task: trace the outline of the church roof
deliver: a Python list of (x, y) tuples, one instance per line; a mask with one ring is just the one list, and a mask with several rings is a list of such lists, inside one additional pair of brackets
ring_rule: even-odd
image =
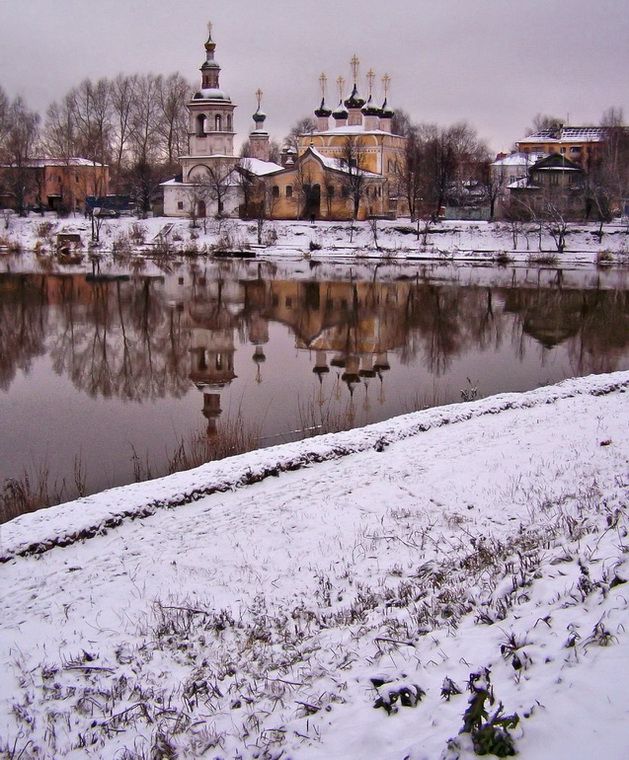
[(339, 127), (335, 127), (321, 132), (315, 132), (314, 135), (342, 135), (365, 134), (387, 135), (391, 136), (392, 133), (384, 130), (376, 129), (366, 129), (362, 123), (358, 125), (348, 125)]
[(240, 160), (238, 167), (256, 176), (263, 176), (275, 173), (284, 169), (284, 167), (271, 161), (264, 161), (260, 159), (251, 157), (245, 157)]
[(217, 88), (202, 88), (193, 95), (193, 100), (218, 100), (231, 103), (231, 100), (229, 96), (224, 90)]
[[(350, 173), (350, 168), (341, 159), (329, 157), (321, 153), (315, 148), (313, 146), (309, 146), (300, 158), (305, 157), (309, 152), (321, 162), (326, 168), (345, 173)], [(381, 175), (365, 170), (359, 169), (352, 167), (351, 172), (354, 174), (360, 174), (366, 177), (380, 178)]]

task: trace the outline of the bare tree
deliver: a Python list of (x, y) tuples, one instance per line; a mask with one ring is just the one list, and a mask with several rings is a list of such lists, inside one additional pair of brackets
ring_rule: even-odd
[(425, 144), (417, 129), (412, 129), (408, 133), (403, 156), (396, 166), (396, 174), (402, 194), (406, 201), (412, 222), (417, 219), (424, 193), (427, 172)]
[(537, 113), (533, 119), (532, 126), (527, 128), (525, 131), (526, 136), (545, 130), (549, 130), (558, 131), (563, 125), (563, 120), (547, 114)]
[(263, 241), (263, 230), (266, 222), (272, 218), (277, 199), (273, 185), (269, 182), (253, 173), (247, 156), (239, 162), (235, 174), (243, 199), (241, 217), (255, 219), (257, 223), (257, 242), (261, 245)]
[(109, 82), (105, 79), (101, 79), (94, 83), (86, 78), (79, 86), (69, 93), (73, 101), (73, 108), (78, 144), (78, 155), (97, 163), (105, 164), (109, 162), (111, 127), (111, 110), (110, 87)]
[(284, 139), (284, 145), (290, 146), (292, 148), (296, 151), (298, 150), (298, 140), (300, 136), (315, 133), (317, 126), (317, 121), (311, 116), (306, 116), (298, 120), (293, 126), (288, 134)]
[(6, 118), (5, 137), (0, 147), (0, 164), (4, 164), (3, 175), (3, 181), (6, 191), (12, 195), (16, 210), (21, 217), (27, 213), (26, 202), (29, 194), (35, 186), (35, 176), (31, 165), (39, 135), (39, 126), (40, 118), (37, 113), (28, 109), (22, 98), (18, 96), (9, 106)]
[(629, 127), (625, 126), (622, 109), (613, 107), (606, 110), (601, 120), (603, 140), (598, 157), (589, 173), (588, 184), (590, 188), (590, 207), (585, 207), (588, 214), (593, 210), (601, 222), (600, 233), (602, 237), (602, 221), (610, 220), (613, 212), (623, 212), (626, 200), (629, 196)]
[(157, 131), (164, 145), (166, 166), (175, 168), (178, 157), (187, 151), (187, 120), (185, 106), (190, 96), (191, 86), (180, 74), (176, 73), (164, 78), (158, 78), (160, 114)]
[(10, 105), (9, 98), (4, 90), (0, 85), (0, 146), (3, 143), (9, 129), (9, 111)]
[(119, 193), (121, 186), (123, 167), (131, 139), (133, 124), (133, 111), (138, 85), (138, 77), (119, 74), (111, 84), (112, 122), (112, 139), (113, 185), (115, 194)]
[(396, 108), (394, 117), (392, 118), (391, 130), (393, 134), (400, 135), (404, 137), (410, 137), (412, 134), (417, 132), (417, 127), (412, 120), (411, 116), (407, 112), (402, 109)]
[(43, 147), (47, 154), (53, 157), (66, 159), (79, 155), (78, 140), (74, 110), (74, 100), (70, 95), (66, 95), (61, 101), (52, 103), (48, 108), (42, 138)]
[(352, 221), (356, 220), (359, 214), (360, 205), (365, 193), (367, 182), (367, 175), (364, 167), (365, 163), (366, 153), (362, 138), (348, 135), (345, 139), (340, 159), (343, 169), (341, 176), (341, 185), (350, 199), (352, 210)]
[(159, 95), (159, 79), (153, 73), (138, 78), (138, 85), (133, 105), (130, 145), (131, 163), (129, 174), (130, 184), (142, 214), (145, 215), (150, 211), (153, 195), (158, 188), (161, 177), (159, 166), (160, 157), (158, 135)]
[(520, 234), (525, 234), (528, 249), (528, 238), (526, 235), (526, 224), (532, 220), (532, 212), (530, 207), (517, 198), (510, 197), (504, 205), (503, 212), (505, 219), (508, 223), (512, 237), (513, 249), (517, 251)]

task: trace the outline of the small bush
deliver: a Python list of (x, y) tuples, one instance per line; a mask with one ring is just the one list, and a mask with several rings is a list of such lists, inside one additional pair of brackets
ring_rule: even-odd
[(596, 265), (599, 267), (609, 267), (613, 265), (614, 261), (614, 257), (611, 251), (607, 249), (598, 251), (596, 258)]
[(137, 245), (144, 245), (146, 241), (146, 228), (141, 223), (135, 222), (131, 227), (129, 231), (129, 239)]
[(508, 253), (504, 251), (496, 252), (493, 258), (494, 262), (500, 266), (505, 266), (509, 263), (513, 261), (512, 257)]
[(553, 253), (542, 252), (535, 254), (531, 254), (528, 259), (528, 263), (530, 264), (554, 266), (558, 263), (558, 258), (557, 254)]
[(502, 702), (490, 717), (485, 704), (488, 700), (490, 707), (495, 701), (491, 684), (489, 669), (485, 668), (479, 672), (471, 674), (468, 684), (471, 695), (468, 706), (463, 717), (463, 727), (460, 733), (469, 733), (472, 739), (474, 750), (477, 755), (493, 754), (499, 757), (514, 756), (516, 752), (513, 741), (508, 729), (517, 727), (520, 718), (517, 714), (504, 716)]
[(54, 223), (48, 220), (42, 222), (38, 224), (37, 228), (36, 233), (39, 238), (45, 238), (49, 237), (52, 232), (54, 228)]

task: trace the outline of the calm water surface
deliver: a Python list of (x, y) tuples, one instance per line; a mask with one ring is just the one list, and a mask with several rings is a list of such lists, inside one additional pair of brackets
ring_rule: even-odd
[(259, 432), (261, 446), (297, 439), (308, 432), (362, 425), (431, 405), (461, 400), (461, 390), (477, 385), (479, 396), (529, 389), (571, 376), (629, 368), (629, 275), (624, 271), (509, 269), (413, 265), (339, 265), (298, 263), (179, 261), (166, 273), (130, 273), (118, 279), (92, 280), (82, 274), (0, 274), (0, 481), (46, 468), (51, 477), (72, 483), (76, 461), (80, 461), (90, 492), (133, 481), (138, 469), (161, 475), (179, 444), (196, 432), (216, 438), (237, 423)]

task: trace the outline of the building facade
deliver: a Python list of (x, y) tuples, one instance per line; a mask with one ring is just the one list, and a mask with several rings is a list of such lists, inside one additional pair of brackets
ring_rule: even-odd
[[(13, 180), (20, 182), (25, 191), (24, 200), (27, 205), (36, 207), (41, 210), (52, 210), (64, 213), (86, 210), (86, 198), (93, 196), (107, 196), (109, 192), (109, 166), (79, 157), (69, 158), (45, 158), (31, 159), (19, 168), (10, 166), (0, 167), (0, 199), (4, 207), (15, 208), (15, 199), (11, 191)], [(11, 177), (18, 172), (20, 177)]]

